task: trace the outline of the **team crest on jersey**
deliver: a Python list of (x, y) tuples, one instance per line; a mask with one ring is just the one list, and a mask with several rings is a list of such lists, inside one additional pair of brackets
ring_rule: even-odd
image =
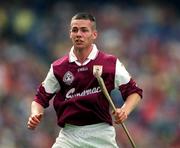
[(74, 79), (74, 78), (73, 74), (69, 71), (68, 71), (64, 74), (63, 79), (64, 83), (68, 85), (71, 85)]
[(102, 76), (100, 75), (102, 75), (103, 67), (102, 65), (93, 65), (93, 75), (97, 76), (96, 75)]

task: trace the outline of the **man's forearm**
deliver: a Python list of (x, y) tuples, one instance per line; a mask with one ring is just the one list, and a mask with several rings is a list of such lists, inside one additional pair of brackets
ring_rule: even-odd
[(44, 107), (38, 103), (34, 101), (33, 101), (31, 105), (31, 113), (32, 115), (43, 114), (44, 112)]
[(123, 107), (126, 112), (128, 116), (132, 111), (138, 104), (140, 102), (141, 98), (139, 95), (140, 94), (134, 93), (129, 96), (127, 98), (125, 102), (122, 107), (122, 109)]

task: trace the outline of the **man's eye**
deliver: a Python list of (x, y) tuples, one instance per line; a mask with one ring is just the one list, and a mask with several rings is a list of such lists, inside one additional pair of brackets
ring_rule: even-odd
[(88, 32), (88, 29), (83, 29), (80, 31), (84, 32)]
[(70, 31), (74, 32), (78, 32), (78, 29), (73, 29)]

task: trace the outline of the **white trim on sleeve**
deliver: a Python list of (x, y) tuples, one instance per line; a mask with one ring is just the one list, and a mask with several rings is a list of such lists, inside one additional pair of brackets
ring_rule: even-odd
[(59, 91), (60, 89), (60, 85), (53, 72), (53, 68), (51, 64), (51, 67), (45, 79), (42, 83), (42, 86), (46, 89), (44, 90), (48, 93), (54, 93)]
[(124, 66), (119, 60), (120, 59), (117, 59), (116, 63), (115, 78), (115, 82), (114, 80), (115, 86), (115, 88), (118, 88), (120, 85), (125, 84), (129, 82), (131, 77), (127, 71)]

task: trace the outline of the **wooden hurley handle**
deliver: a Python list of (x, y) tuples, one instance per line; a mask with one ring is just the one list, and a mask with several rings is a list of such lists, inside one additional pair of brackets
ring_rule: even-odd
[[(104, 81), (101, 76), (98, 75), (98, 73), (96, 73), (95, 76), (97, 79), (100, 87), (103, 93), (112, 107), (115, 112), (116, 110), (116, 108), (109, 94), (105, 85)], [(135, 143), (130, 135), (130, 134), (127, 129), (124, 123), (121, 123), (122, 126), (131, 144), (133, 148), (137, 148), (136, 147)]]

